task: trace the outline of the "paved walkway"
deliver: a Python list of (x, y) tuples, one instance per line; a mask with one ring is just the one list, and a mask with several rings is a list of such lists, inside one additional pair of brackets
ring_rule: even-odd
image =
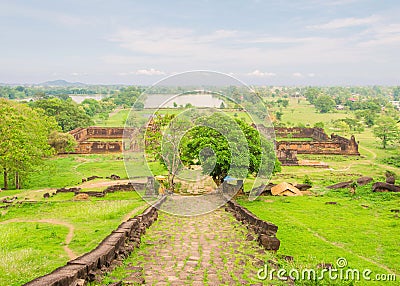
[(125, 278), (123, 280), (124, 285), (251, 285), (262, 285), (257, 278), (257, 270), (263, 266), (264, 262), (269, 255), (255, 241), (251, 240), (252, 236), (245, 226), (235, 220), (231, 214), (221, 208), (204, 215), (188, 217), (175, 216), (160, 212), (158, 221), (153, 224), (143, 237), (141, 247), (135, 251), (127, 259), (123, 270)]

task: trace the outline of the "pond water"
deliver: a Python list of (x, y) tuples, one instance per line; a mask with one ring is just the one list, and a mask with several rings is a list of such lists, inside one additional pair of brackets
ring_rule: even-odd
[(95, 95), (69, 95), (73, 101), (79, 104), (86, 99), (94, 99), (98, 101), (102, 99), (104, 95), (98, 94)]
[(221, 99), (214, 97), (210, 94), (194, 94), (178, 95), (178, 96), (171, 94), (148, 94), (145, 103), (145, 108), (174, 107), (174, 101), (178, 106), (182, 105), (184, 106), (189, 103), (196, 107), (214, 107), (218, 108), (223, 101)]
[[(105, 95), (97, 94), (95, 95), (69, 95), (70, 98), (75, 102), (79, 104), (86, 99), (94, 99), (98, 101), (101, 100), (104, 96)], [(16, 101), (26, 101), (28, 102), (35, 99), (31, 97), (27, 97), (27, 98), (20, 99), (16, 99)]]

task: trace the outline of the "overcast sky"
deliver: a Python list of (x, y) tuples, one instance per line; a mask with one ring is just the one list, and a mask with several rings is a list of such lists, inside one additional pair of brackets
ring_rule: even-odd
[(58, 79), (91, 83), (151, 84), (168, 75), (189, 70), (212, 70), (231, 74), (249, 84), (284, 85), (400, 85), (400, 1), (370, 0), (298, 0), (208, 1), (204, 0), (188, 1), (169, 0), (165, 1), (98, 1), (92, 0), (78, 1), (44, 0), (28, 1), (0, 0), (0, 83), (35, 83)]

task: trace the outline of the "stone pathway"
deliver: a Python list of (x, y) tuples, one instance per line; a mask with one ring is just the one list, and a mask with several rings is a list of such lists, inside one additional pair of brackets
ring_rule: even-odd
[(260, 247), (256, 241), (252, 240), (254, 236), (241, 223), (237, 222), (231, 214), (221, 208), (204, 215), (187, 217), (172, 215), (160, 212), (158, 220), (147, 231), (143, 238), (140, 248), (135, 250), (122, 266), (108, 276), (114, 283), (122, 279), (123, 285), (251, 285), (263, 285), (257, 278), (257, 272), (271, 256)]

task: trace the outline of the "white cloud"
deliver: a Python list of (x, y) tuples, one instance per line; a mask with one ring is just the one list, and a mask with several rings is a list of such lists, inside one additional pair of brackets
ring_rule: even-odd
[(335, 19), (326, 23), (307, 26), (307, 28), (317, 30), (321, 30), (338, 29), (347, 28), (351, 27), (367, 25), (375, 23), (381, 19), (377, 16), (373, 15), (373, 16), (362, 18), (355, 18), (353, 17), (349, 18), (345, 18)]
[(394, 23), (393, 24), (389, 24), (373, 27), (365, 31), (362, 35), (366, 40), (360, 42), (359, 46), (363, 48), (367, 48), (379, 46), (385, 46), (390, 47), (397, 43), (398, 45), (400, 42), (400, 24)]
[(217, 42), (236, 37), (237, 31), (231, 30), (217, 30), (208, 34), (196, 34), (193, 30), (178, 28), (157, 28), (141, 30), (125, 28), (120, 30), (107, 40), (119, 43), (120, 47), (127, 49), (134, 52), (140, 52), (154, 55), (184, 57), (191, 57), (197, 53), (201, 53), (208, 50), (211, 46), (215, 46)]
[(245, 74), (249, 76), (262, 77), (272, 77), (276, 76), (276, 74), (271, 72), (264, 72), (257, 70), (253, 70), (255, 71)]
[(140, 69), (135, 72), (136, 75), (145, 75), (149, 76), (158, 75), (165, 75), (165, 72), (159, 70), (153, 69), (155, 68), (152, 68), (148, 69)]
[(86, 76), (89, 74), (86, 72), (71, 72), (70, 75), (75, 77), (82, 76)]
[[(389, 53), (383, 53), (376, 47), (379, 43), (389, 50), (390, 41), (398, 41), (400, 36), (395, 36), (399, 28), (395, 25), (383, 25), (383, 20), (360, 31), (349, 34), (337, 33), (331, 36), (326, 34), (307, 36), (301, 33), (295, 36), (279, 35), (272, 33), (263, 33), (248, 31), (217, 30), (206, 34), (187, 29), (168, 28), (156, 29), (146, 28), (142, 30), (124, 29), (117, 31), (109, 40), (127, 51), (123, 54), (113, 53), (101, 57), (105, 63), (119, 70), (125, 71), (127, 66), (157, 66), (160, 70), (180, 71), (205, 69), (214, 70), (223, 70), (233, 71), (238, 75), (255, 79), (270, 78), (278, 81), (282, 79), (301, 81), (314, 80), (317, 74), (320, 81), (328, 76), (332, 78), (339, 77), (350, 77), (354, 74), (370, 70), (375, 65), (376, 59), (388, 62), (395, 57)], [(305, 73), (287, 71), (291, 67), (301, 70), (313, 70)], [(267, 71), (254, 68), (267, 65), (271, 70)], [(154, 73), (146, 70), (145, 74)]]

